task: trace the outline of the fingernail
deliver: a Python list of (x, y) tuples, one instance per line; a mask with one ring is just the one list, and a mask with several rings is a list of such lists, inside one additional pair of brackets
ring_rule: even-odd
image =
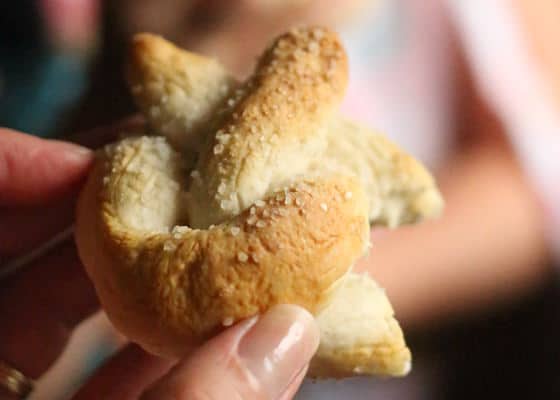
[(69, 143), (65, 143), (62, 149), (62, 155), (67, 162), (84, 163), (91, 161), (93, 158), (93, 152), (90, 150), (84, 147)]
[(239, 344), (238, 351), (241, 361), (259, 387), (259, 391), (271, 398), (277, 398), (282, 395), (290, 383), (305, 366), (314, 354), (319, 344), (319, 333), (313, 317), (306, 311), (299, 307), (288, 305), (281, 305), (275, 307), (258, 319), (251, 329), (244, 336)]

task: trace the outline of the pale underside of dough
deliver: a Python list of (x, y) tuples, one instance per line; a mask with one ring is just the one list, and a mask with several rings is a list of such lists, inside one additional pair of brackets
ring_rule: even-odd
[[(205, 185), (214, 177), (205, 173), (204, 160), (195, 160), (193, 155), (201, 152), (211, 153), (216, 142), (204, 138), (215, 134), (210, 115), (222, 115), (229, 99), (234, 98), (239, 84), (215, 61), (179, 49), (160, 38), (150, 35), (140, 35), (133, 46), (128, 76), (134, 99), (149, 121), (149, 131), (166, 138), (156, 145), (147, 158), (130, 156), (138, 151), (125, 152), (130, 159), (118, 182), (127, 186), (131, 196), (115, 197), (110, 209), (121, 225), (137, 232), (157, 232), (172, 237), (174, 227), (190, 220), (191, 227), (205, 229), (211, 224), (219, 224), (217, 236), (221, 229), (231, 229), (228, 224), (256, 203), (268, 199), (288, 185), (303, 181), (328, 179), (332, 176), (347, 176), (350, 182), (358, 182), (361, 187), (354, 190), (346, 189), (334, 194), (320, 194), (320, 184), (315, 198), (326, 196), (319, 204), (321, 209), (332, 211), (341, 200), (356, 202), (348, 215), (361, 207), (360, 193), (364, 191), (367, 204), (363, 218), (372, 224), (394, 227), (437, 216), (441, 210), (443, 202), (433, 179), (423, 166), (384, 137), (335, 113), (325, 125), (323, 134), (314, 136), (307, 142), (286, 142), (287, 153), (281, 159), (251, 158), (255, 153), (249, 152), (248, 157), (257, 167), (245, 174), (250, 185), (224, 209), (213, 206), (214, 196), (219, 200), (223, 188), (197, 187), (197, 179)], [(327, 290), (328, 295), (315, 315), (321, 332), (321, 345), (309, 369), (309, 376), (323, 378), (359, 375), (380, 375), (403, 376), (411, 369), (411, 355), (385, 292), (369, 277), (348, 272)], [(360, 228), (353, 228), (357, 238), (348, 248), (364, 247), (367, 242)], [(278, 169), (278, 174), (262, 181), (275, 183), (262, 185), (259, 177), (266, 168), (270, 170)], [(86, 242), (83, 253), (91, 253), (92, 263), (97, 247)], [(141, 176), (147, 169), (141, 166), (144, 162), (153, 167), (148, 177)], [(282, 231), (282, 227), (271, 226), (271, 232)], [(190, 187), (186, 186), (189, 170), (191, 174)], [(346, 272), (351, 270), (351, 265), (345, 265)], [(157, 353), (158, 343), (151, 348)], [(139, 331), (146, 328), (139, 323)]]
[(345, 278), (339, 289), (334, 294), (328, 306), (316, 316), (321, 336), (320, 346), (310, 366), (311, 375), (317, 377), (344, 377), (356, 375), (376, 375), (399, 376), (406, 375), (411, 367), (411, 354), (405, 342), (404, 337), (385, 292), (371, 277), (350, 272)]

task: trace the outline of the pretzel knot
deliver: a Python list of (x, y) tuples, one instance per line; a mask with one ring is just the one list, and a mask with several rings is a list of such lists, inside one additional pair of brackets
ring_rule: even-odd
[(159, 37), (146, 34), (136, 36), (131, 47), (127, 76), (135, 101), (149, 122), (146, 131), (113, 144), (101, 152), (78, 205), (77, 242), (82, 258), (108, 316), (118, 329), (153, 353), (171, 357), (184, 355), (187, 343), (199, 342), (237, 321), (267, 310), (275, 304), (289, 303), (301, 305), (316, 316), (321, 332), (321, 346), (310, 368), (310, 375), (327, 377), (366, 374), (402, 375), (408, 371), (411, 356), (387, 298), (371, 278), (350, 273), (351, 267), (369, 246), (369, 223), (395, 226), (437, 215), (443, 203), (431, 176), (420, 164), (381, 136), (342, 118), (337, 111), (346, 89), (348, 70), (345, 52), (336, 34), (321, 28), (294, 29), (276, 39), (260, 58), (253, 75), (240, 85), (218, 62), (179, 49)]

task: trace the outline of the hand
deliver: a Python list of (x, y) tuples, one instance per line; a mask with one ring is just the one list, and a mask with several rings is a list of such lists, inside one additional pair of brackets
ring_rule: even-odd
[[(195, 350), (185, 359), (179, 362), (162, 377), (157, 379), (160, 374), (170, 367), (170, 363), (148, 355), (137, 347), (131, 346), (122, 351), (97, 373), (76, 396), (74, 400), (115, 399), (135, 399), (150, 400), (173, 399), (179, 400), (247, 399), (272, 399), (287, 400), (294, 396), (306, 373), (308, 362), (318, 346), (318, 331), (311, 316), (300, 307), (283, 305), (272, 309), (265, 315), (244, 321), (232, 327)], [(155, 383), (146, 388), (156, 378)]]
[[(300, 307), (277, 306), (265, 315), (241, 322), (191, 352), (187, 357), (176, 364), (147, 354), (135, 345), (128, 345), (96, 373), (94, 377), (77, 393), (75, 399), (158, 399), (171, 398), (184, 399), (260, 398), (287, 399), (293, 396), (305, 375), (308, 363), (318, 345), (318, 332), (312, 317)], [(70, 242), (58, 247), (16, 274), (0, 281), (0, 359), (33, 379), (37, 379), (52, 365), (64, 348), (74, 327), (98, 308), (95, 293), (80, 263), (74, 244)], [(44, 140), (0, 128), (0, 271), (3, 259), (22, 255), (71, 224), (77, 195), (93, 160), (92, 152), (85, 148), (68, 143)], [(116, 130), (104, 129), (87, 138), (90, 143), (111, 140)]]

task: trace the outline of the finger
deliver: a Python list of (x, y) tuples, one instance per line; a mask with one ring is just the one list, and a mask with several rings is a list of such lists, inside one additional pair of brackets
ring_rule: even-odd
[(65, 346), (74, 327), (98, 308), (95, 292), (80, 263), (73, 243), (69, 243), (56, 249), (18, 274), (0, 282), (0, 359), (11, 364), (28, 376), (38, 378), (57, 358)]
[(93, 130), (76, 134), (69, 138), (73, 143), (42, 139), (0, 127), (0, 206), (7, 205), (37, 204), (54, 197), (64, 191), (78, 181), (83, 178), (93, 158), (92, 153), (82, 146), (94, 149), (117, 139), (120, 133), (140, 130), (144, 123), (142, 116), (134, 116), (109, 126), (98, 128)]
[(99, 369), (96, 373), (79, 391), (73, 398), (75, 400), (96, 400), (100, 399), (111, 400), (136, 400), (144, 389), (167, 372), (174, 363), (171, 361), (156, 357), (145, 352), (136, 345), (128, 345)]
[(288, 386), (285, 392), (281, 397), (280, 400), (289, 400), (293, 398), (295, 396), (299, 389), (305, 377), (309, 367), (309, 365), (306, 365), (292, 381)]
[(191, 357), (180, 363), (144, 393), (141, 399), (150, 400), (173, 398), (178, 400), (185, 399), (278, 399), (293, 390), (291, 384), (308, 363), (318, 347), (319, 335), (313, 317), (303, 309), (295, 306), (282, 305), (277, 306), (261, 317), (244, 321), (211, 340), (195, 351)]
[[(55, 198), (47, 203), (39, 206), (28, 206), (8, 207), (0, 208), (0, 265), (4, 259), (15, 256), (38, 246), (58, 233), (69, 227), (72, 223), (78, 194), (81, 188), (82, 180), (67, 188), (64, 196)], [(79, 144), (92, 148), (97, 148), (116, 139), (119, 133), (140, 130), (144, 123), (143, 118), (135, 116), (110, 126), (76, 134), (70, 139)]]
[(0, 129), (0, 206), (16, 206), (38, 204), (63, 194), (79, 181), (83, 179), (93, 159), (93, 155), (90, 150), (68, 143), (51, 140), (45, 140), (6, 129)]

